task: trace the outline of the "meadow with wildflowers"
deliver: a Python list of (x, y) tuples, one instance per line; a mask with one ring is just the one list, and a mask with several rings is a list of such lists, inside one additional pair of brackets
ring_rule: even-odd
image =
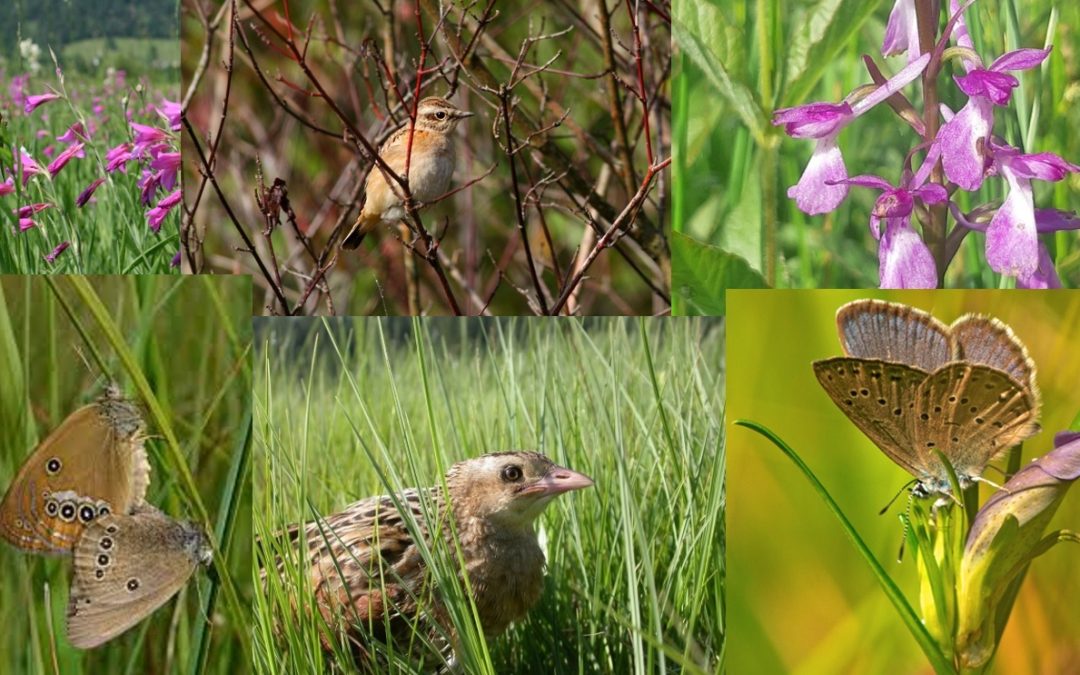
[[(66, 71), (54, 61), (55, 69), (24, 67), (24, 71), (0, 69), (0, 273), (113, 273), (136, 274), (169, 273), (177, 262), (180, 153), (178, 143), (180, 108), (175, 91), (147, 77), (129, 77), (124, 70), (108, 69), (104, 74), (84, 75)], [(22, 64), (35, 63), (41, 50), (32, 43), (21, 45)]]

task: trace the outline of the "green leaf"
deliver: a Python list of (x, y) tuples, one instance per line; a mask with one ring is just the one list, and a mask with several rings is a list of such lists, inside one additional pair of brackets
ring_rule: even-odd
[(20, 353), (2, 287), (0, 287), (0, 440), (6, 448), (21, 448), (26, 440), (24, 424), (27, 418), (26, 412), (27, 406), (23, 373), (23, 359)]
[(696, 315), (721, 316), (725, 314), (725, 291), (729, 288), (769, 288), (763, 277), (743, 258), (720, 248), (704, 243), (675, 231), (672, 235), (672, 291), (684, 304), (685, 314)]
[(935, 670), (939, 675), (956, 673), (954, 667), (945, 657), (941, 650), (903, 594), (859, 535), (857, 531), (828, 491), (797, 453), (768, 428), (751, 421), (737, 420), (734, 424), (750, 429), (763, 436), (771, 442), (793, 461), (838, 520), (857, 550), (867, 562), (882, 588)]
[(715, 44), (715, 37), (725, 32), (726, 22), (719, 8), (705, 2), (681, 2), (681, 11), (676, 11), (673, 16), (674, 42), (682, 52), (686, 54), (705, 75), (707, 79), (727, 100), (746, 126), (750, 129), (758, 144), (763, 144), (768, 129), (767, 118), (756, 95), (756, 87), (750, 86), (743, 80), (737, 77), (710, 45)]
[(878, 8), (881, 0), (822, 0), (807, 13), (799, 31), (793, 36), (788, 54), (786, 73), (789, 84), (782, 98), (785, 105), (803, 104), (820, 79), (849, 41)]

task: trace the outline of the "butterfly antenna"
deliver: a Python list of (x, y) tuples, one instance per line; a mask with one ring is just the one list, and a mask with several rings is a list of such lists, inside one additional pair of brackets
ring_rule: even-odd
[[(879, 515), (884, 515), (901, 494), (907, 491), (910, 493), (909, 487), (918, 482), (918, 479), (913, 479), (905, 483), (901, 488), (879, 512)], [(908, 508), (910, 508), (910, 497), (908, 503)]]

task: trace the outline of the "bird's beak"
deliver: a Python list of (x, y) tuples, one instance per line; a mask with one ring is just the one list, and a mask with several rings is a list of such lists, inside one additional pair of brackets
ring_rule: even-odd
[(573, 490), (585, 488), (594, 485), (594, 480), (580, 473), (558, 466), (553, 466), (541, 479), (532, 485), (522, 490), (522, 494), (551, 495), (556, 495)]
[(459, 110), (455, 112), (455, 117), (460, 119), (474, 116), (475, 113), (468, 111)]

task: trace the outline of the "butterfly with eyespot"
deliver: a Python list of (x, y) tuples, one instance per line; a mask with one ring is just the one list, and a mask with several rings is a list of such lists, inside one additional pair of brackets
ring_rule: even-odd
[(126, 631), (158, 609), (182, 588), (200, 564), (207, 565), (211, 562), (212, 550), (202, 529), (195, 523), (174, 520), (152, 506), (144, 505), (130, 515), (113, 514), (97, 519), (88, 526), (74, 552), (74, 572), (69, 598), (67, 620), (69, 642), (77, 648), (93, 648)]
[(1040, 396), (1035, 380), (1035, 366), (1022, 343), (1007, 325), (991, 317), (968, 314), (947, 325), (925, 312), (905, 305), (875, 300), (859, 300), (846, 304), (837, 311), (837, 323), (845, 356), (814, 362), (814, 374), (831, 399), (886, 455), (916, 478), (913, 496), (952, 495), (952, 484), (938, 451), (951, 463), (963, 490), (979, 479), (992, 459), (1039, 431)]
[(142, 504), (150, 479), (150, 467), (144, 446), (145, 426), (136, 405), (122, 398), (116, 385), (110, 385), (98, 400), (71, 413), (25, 460), (0, 503), (0, 535), (15, 547), (28, 552), (57, 554), (70, 553), (88, 524), (110, 513), (127, 513)]

